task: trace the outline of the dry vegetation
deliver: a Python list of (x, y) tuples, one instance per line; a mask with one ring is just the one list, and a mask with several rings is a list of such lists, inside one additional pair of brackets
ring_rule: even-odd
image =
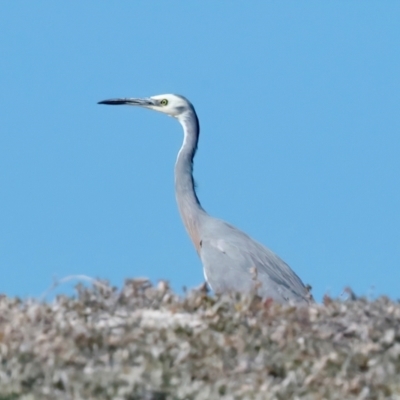
[(88, 289), (78, 285), (76, 297), (59, 296), (51, 303), (0, 296), (0, 400), (23, 399), (71, 399), (75, 400), (108, 399), (112, 400), (223, 399), (400, 399), (400, 304), (383, 297), (370, 301), (364, 298), (341, 301), (326, 298), (324, 302), (307, 308), (285, 307), (255, 298), (214, 297), (201, 290), (191, 292), (182, 298), (173, 293), (163, 281), (156, 288), (145, 280), (129, 280), (120, 291), (101, 282)]

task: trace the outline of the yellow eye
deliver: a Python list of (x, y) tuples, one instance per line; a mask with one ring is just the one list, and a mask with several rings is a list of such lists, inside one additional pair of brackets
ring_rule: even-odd
[(168, 100), (166, 99), (162, 99), (160, 102), (161, 105), (164, 106), (168, 105)]

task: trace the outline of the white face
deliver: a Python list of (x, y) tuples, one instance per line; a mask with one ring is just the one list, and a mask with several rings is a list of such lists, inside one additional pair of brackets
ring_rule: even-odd
[(149, 98), (156, 104), (147, 106), (147, 108), (164, 113), (170, 116), (177, 118), (181, 115), (187, 111), (192, 109), (193, 107), (190, 102), (183, 97), (171, 94), (166, 94), (162, 95), (156, 95)]
[(187, 99), (182, 96), (171, 94), (166, 94), (162, 95), (158, 95), (147, 98), (118, 98), (100, 101), (99, 104), (114, 105), (128, 105), (132, 106), (143, 107), (164, 113), (168, 115), (179, 119), (187, 114), (187, 112), (194, 111), (192, 104)]

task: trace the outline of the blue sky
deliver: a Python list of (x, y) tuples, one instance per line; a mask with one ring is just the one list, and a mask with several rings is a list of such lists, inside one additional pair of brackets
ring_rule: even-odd
[[(325, 292), (337, 297), (347, 285), (359, 294), (400, 297), (400, 112), (400, 35), (398, 2), (327, 2), (307, 1), (253, 2), (178, 1), (158, 2), (58, 2), (38, 0), (34, 2), (4, 2), (1, 7), (0, 66), (1, 93), (0, 176), (0, 294), (39, 297), (56, 278), (77, 274), (106, 279), (119, 286), (128, 277), (167, 278), (176, 290), (203, 282), (202, 266), (182, 225), (174, 199), (173, 168), (183, 135), (176, 120), (143, 109), (98, 106), (96, 101), (116, 97), (136, 97), (167, 93), (182, 93), (194, 103), (203, 128), (194, 168), (199, 197), (206, 211), (235, 225), (280, 255), (312, 289), (319, 301)], [(65, 284), (59, 290), (70, 294), (71, 288)]]

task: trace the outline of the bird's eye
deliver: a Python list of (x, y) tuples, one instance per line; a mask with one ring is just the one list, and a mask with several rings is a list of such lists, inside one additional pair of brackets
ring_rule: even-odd
[(162, 99), (160, 102), (161, 105), (164, 106), (168, 105), (168, 100), (166, 99)]

